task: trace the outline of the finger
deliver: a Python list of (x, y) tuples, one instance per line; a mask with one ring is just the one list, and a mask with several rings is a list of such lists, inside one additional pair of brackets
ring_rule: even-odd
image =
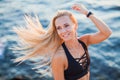
[(71, 8), (74, 10), (80, 10), (80, 8), (79, 7), (75, 7), (75, 6)]
[(79, 8), (76, 6), (72, 6), (73, 9)]

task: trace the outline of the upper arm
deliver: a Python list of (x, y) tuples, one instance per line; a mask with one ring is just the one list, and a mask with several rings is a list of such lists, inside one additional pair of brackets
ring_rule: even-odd
[(108, 38), (108, 36), (105, 36), (103, 33), (99, 32), (95, 32), (97, 33), (90, 34), (86, 34), (80, 37), (81, 40), (85, 41), (85, 42), (87, 45), (96, 44), (101, 42)]
[(64, 63), (62, 57), (58, 55), (57, 56), (55, 55), (52, 60), (51, 67), (52, 65), (52, 70), (54, 78), (54, 80), (64, 80)]

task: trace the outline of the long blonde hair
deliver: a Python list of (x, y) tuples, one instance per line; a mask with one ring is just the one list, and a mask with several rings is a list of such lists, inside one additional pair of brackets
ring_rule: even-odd
[[(29, 16), (30, 15), (25, 15), (26, 26), (15, 27), (14, 30), (17, 34), (19, 37), (20, 42), (19, 42), (17, 46), (14, 47), (15, 50), (20, 50), (23, 55), (15, 59), (14, 62), (18, 62), (22, 61), (36, 57), (43, 55), (44, 56), (48, 56), (41, 59), (43, 59), (43, 60), (40, 61), (45, 61), (46, 59), (44, 58), (46, 58), (50, 57), (49, 58), (47, 62), (47, 64), (50, 64), (51, 62), (51, 60), (53, 56), (56, 52), (59, 47), (60, 47), (63, 42), (63, 41), (59, 36), (56, 29), (55, 24), (55, 20), (60, 17), (63, 16), (67, 16), (65, 15), (69, 16), (74, 23), (77, 24), (77, 21), (73, 15), (69, 12), (65, 10), (59, 10), (53, 18), (50, 24), (47, 29), (44, 29), (39, 21), (38, 17), (37, 16), (33, 17)], [(45, 66), (44, 64), (45, 63), (41, 62), (42, 64), (38, 67), (36, 68), (39, 68)]]

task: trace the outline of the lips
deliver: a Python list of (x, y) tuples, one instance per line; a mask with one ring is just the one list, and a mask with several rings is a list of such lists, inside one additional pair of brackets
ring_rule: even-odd
[(70, 35), (70, 31), (69, 33), (63, 34), (64, 39), (65, 38), (69, 36)]

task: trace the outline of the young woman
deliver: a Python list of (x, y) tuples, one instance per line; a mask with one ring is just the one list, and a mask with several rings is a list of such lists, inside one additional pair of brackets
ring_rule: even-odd
[(30, 58), (35, 57), (39, 55), (48, 55), (46, 56), (50, 59), (46, 60), (49, 62), (46, 64), (51, 64), (52, 73), (53, 73), (54, 80), (89, 80), (90, 72), (89, 73), (90, 58), (89, 56), (87, 47), (92, 44), (96, 44), (101, 42), (106, 39), (110, 36), (112, 32), (108, 26), (101, 20), (96, 17), (93, 13), (88, 11), (86, 7), (81, 4), (74, 4), (72, 7), (72, 9), (80, 13), (81, 13), (87, 17), (95, 24), (97, 29), (98, 29), (98, 32), (91, 34), (87, 34), (83, 35), (78, 38), (76, 32), (78, 25), (77, 21), (74, 16), (73, 14), (68, 11), (64, 10), (58, 11), (51, 23), (51, 24), (47, 30), (44, 30), (40, 24), (38, 19), (31, 20), (33, 19), (29, 17), (26, 17), (27, 23), (27, 27), (25, 28), (16, 28), (15, 30), (16, 32), (24, 42), (26, 44), (21, 45), (21, 47), (28, 48), (25, 50), (31, 54), (26, 54), (23, 56), (16, 59), (15, 62), (23, 61)]

